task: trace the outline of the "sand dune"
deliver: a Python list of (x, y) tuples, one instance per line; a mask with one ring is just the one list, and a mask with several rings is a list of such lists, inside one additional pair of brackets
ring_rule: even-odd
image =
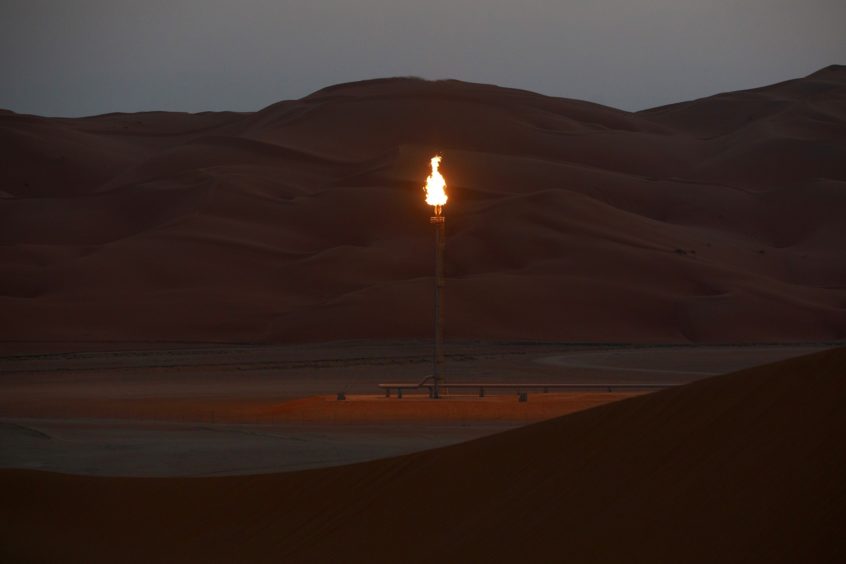
[(841, 404), (846, 385), (846, 349), (837, 349), (708, 379), (447, 448), (362, 464), (284, 474), (246, 477), (177, 479), (96, 478), (10, 470), (0, 472), (4, 492), (0, 544), (6, 561), (123, 562), (191, 561), (292, 562), (837, 562), (845, 557), (846, 485), (841, 474), (846, 464), (846, 414)]
[(420, 190), (430, 154), (440, 150), (451, 196), (448, 208), (448, 337), (694, 342), (844, 339), (846, 335), (846, 132), (846, 67), (832, 66), (799, 80), (635, 113), (517, 90), (453, 81), (386, 79), (338, 85), (252, 113), (179, 114), (159, 112), (59, 120), (0, 112), (0, 290), (0, 340), (194, 340), (279, 342), (355, 338), (417, 338), (430, 333), (431, 235)]

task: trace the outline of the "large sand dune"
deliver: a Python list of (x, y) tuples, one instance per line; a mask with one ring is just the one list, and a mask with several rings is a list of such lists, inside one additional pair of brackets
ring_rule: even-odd
[(0, 471), (5, 500), (0, 507), (0, 548), (4, 561), (75, 562), (584, 562), (841, 562), (846, 556), (846, 480), (846, 412), (841, 404), (846, 390), (846, 349), (837, 349), (708, 379), (447, 448), (362, 464), (284, 474), (246, 477), (177, 479), (92, 478), (18, 470)]
[(422, 191), (429, 156), (440, 151), (451, 197), (447, 210), (448, 333), (450, 337), (695, 342), (843, 339), (846, 327), (846, 66), (832, 66), (799, 80), (635, 113), (517, 90), (461, 82), (388, 79), (338, 85), (252, 113), (163, 113), (113, 114), (77, 119), (45, 118), (0, 111), (0, 341), (160, 340), (269, 341), (420, 337), (430, 332), (432, 243)]

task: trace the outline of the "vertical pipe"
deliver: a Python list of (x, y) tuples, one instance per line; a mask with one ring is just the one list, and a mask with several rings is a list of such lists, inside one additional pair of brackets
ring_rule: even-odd
[(433, 399), (441, 398), (441, 386), (443, 382), (443, 368), (444, 356), (443, 351), (444, 289), (445, 283), (443, 258), (445, 243), (445, 217), (439, 214), (440, 210), (436, 209), (437, 215), (430, 219), (435, 229), (435, 274), (434, 297), (434, 335), (433, 368)]

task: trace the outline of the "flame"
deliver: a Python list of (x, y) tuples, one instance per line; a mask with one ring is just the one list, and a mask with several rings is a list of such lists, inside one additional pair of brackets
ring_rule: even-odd
[(431, 158), (431, 173), (428, 177), (424, 189), (426, 193), (426, 203), (435, 207), (435, 211), (436, 215), (440, 215), (441, 209), (447, 202), (448, 198), (445, 192), (446, 183), (439, 171), (439, 167), (442, 157), (438, 155)]

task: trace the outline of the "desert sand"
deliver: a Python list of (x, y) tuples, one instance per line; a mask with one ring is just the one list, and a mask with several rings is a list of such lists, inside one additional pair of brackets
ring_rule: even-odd
[[(371, 404), (393, 405), (408, 417), (417, 417), (395, 402), (380, 402), (379, 382), (418, 382), (430, 373), (432, 351), (430, 342), (389, 342), (361, 341), (302, 345), (242, 345), (171, 348), (135, 348), (124, 343), (125, 349), (8, 355), (0, 358), (0, 417), (137, 419), (208, 423), (215, 420), (242, 423), (298, 422), (315, 410), (311, 407), (327, 403), (337, 407), (318, 418), (324, 422), (342, 411), (355, 411), (355, 405), (340, 405), (334, 399), (339, 392), (372, 398)], [(705, 377), (828, 348), (831, 344), (716, 346), (630, 346), (601, 344), (464, 342), (452, 341), (446, 347), (445, 375), (448, 382), (587, 384), (681, 384)], [(451, 397), (476, 396), (477, 391), (450, 392)], [(408, 394), (401, 405), (408, 406), (413, 397)]]
[[(846, 67), (833, 65), (801, 79), (632, 113), (581, 101), (456, 80), (382, 79), (337, 85), (254, 112), (111, 114), (71, 119), (0, 112), (0, 417), (0, 562), (834, 562), (845, 561), (846, 349), (827, 350), (846, 337)], [(436, 402), (409, 393), (403, 399), (379, 397), (376, 383), (422, 380), (431, 364), (432, 234), (421, 189), (429, 158), (439, 152), (447, 182), (447, 381), (667, 385), (666, 390), (531, 394), (527, 403), (506, 392), (481, 399), (453, 394)]]
[[(253, 474), (346, 464), (445, 446), (633, 396), (638, 390), (531, 391), (526, 403), (517, 401), (516, 390), (488, 390), (482, 401), (475, 390), (449, 390), (445, 400), (433, 402), (409, 390), (403, 399), (383, 397), (375, 385), (382, 381), (419, 381), (429, 368), (431, 350), (428, 343), (348, 342), (290, 346), (242, 346), (164, 349), (147, 348), (20, 355), (0, 357), (0, 468), (25, 468), (77, 474), (129, 476), (160, 476)], [(446, 368), (448, 381), (573, 384), (678, 385), (712, 375), (821, 350), (827, 345), (731, 346), (639, 346), (491, 343), (449, 343)], [(346, 392), (346, 401), (335, 399), (338, 391)]]
[(0, 112), (0, 332), (3, 349), (15, 353), (19, 342), (185, 341), (282, 343), (342, 339), (410, 339), (428, 335), (431, 304), (432, 236), (421, 189), (430, 155), (441, 152), (450, 199), (447, 209), (447, 338), (712, 343), (843, 339), (846, 335), (846, 221), (845, 66), (831, 66), (798, 80), (632, 113), (591, 103), (454, 80), (381, 79), (334, 86), (251, 113), (137, 113), (63, 119)]
[(845, 557), (846, 487), (841, 471), (846, 465), (846, 412), (841, 406), (846, 389), (846, 349), (840, 348), (695, 382), (445, 448), (362, 464), (273, 475), (214, 478), (98, 478), (19, 470), (0, 470), (4, 492), (0, 538), (4, 558), (13, 561), (110, 562), (233, 562), (551, 562), (837, 562)]

